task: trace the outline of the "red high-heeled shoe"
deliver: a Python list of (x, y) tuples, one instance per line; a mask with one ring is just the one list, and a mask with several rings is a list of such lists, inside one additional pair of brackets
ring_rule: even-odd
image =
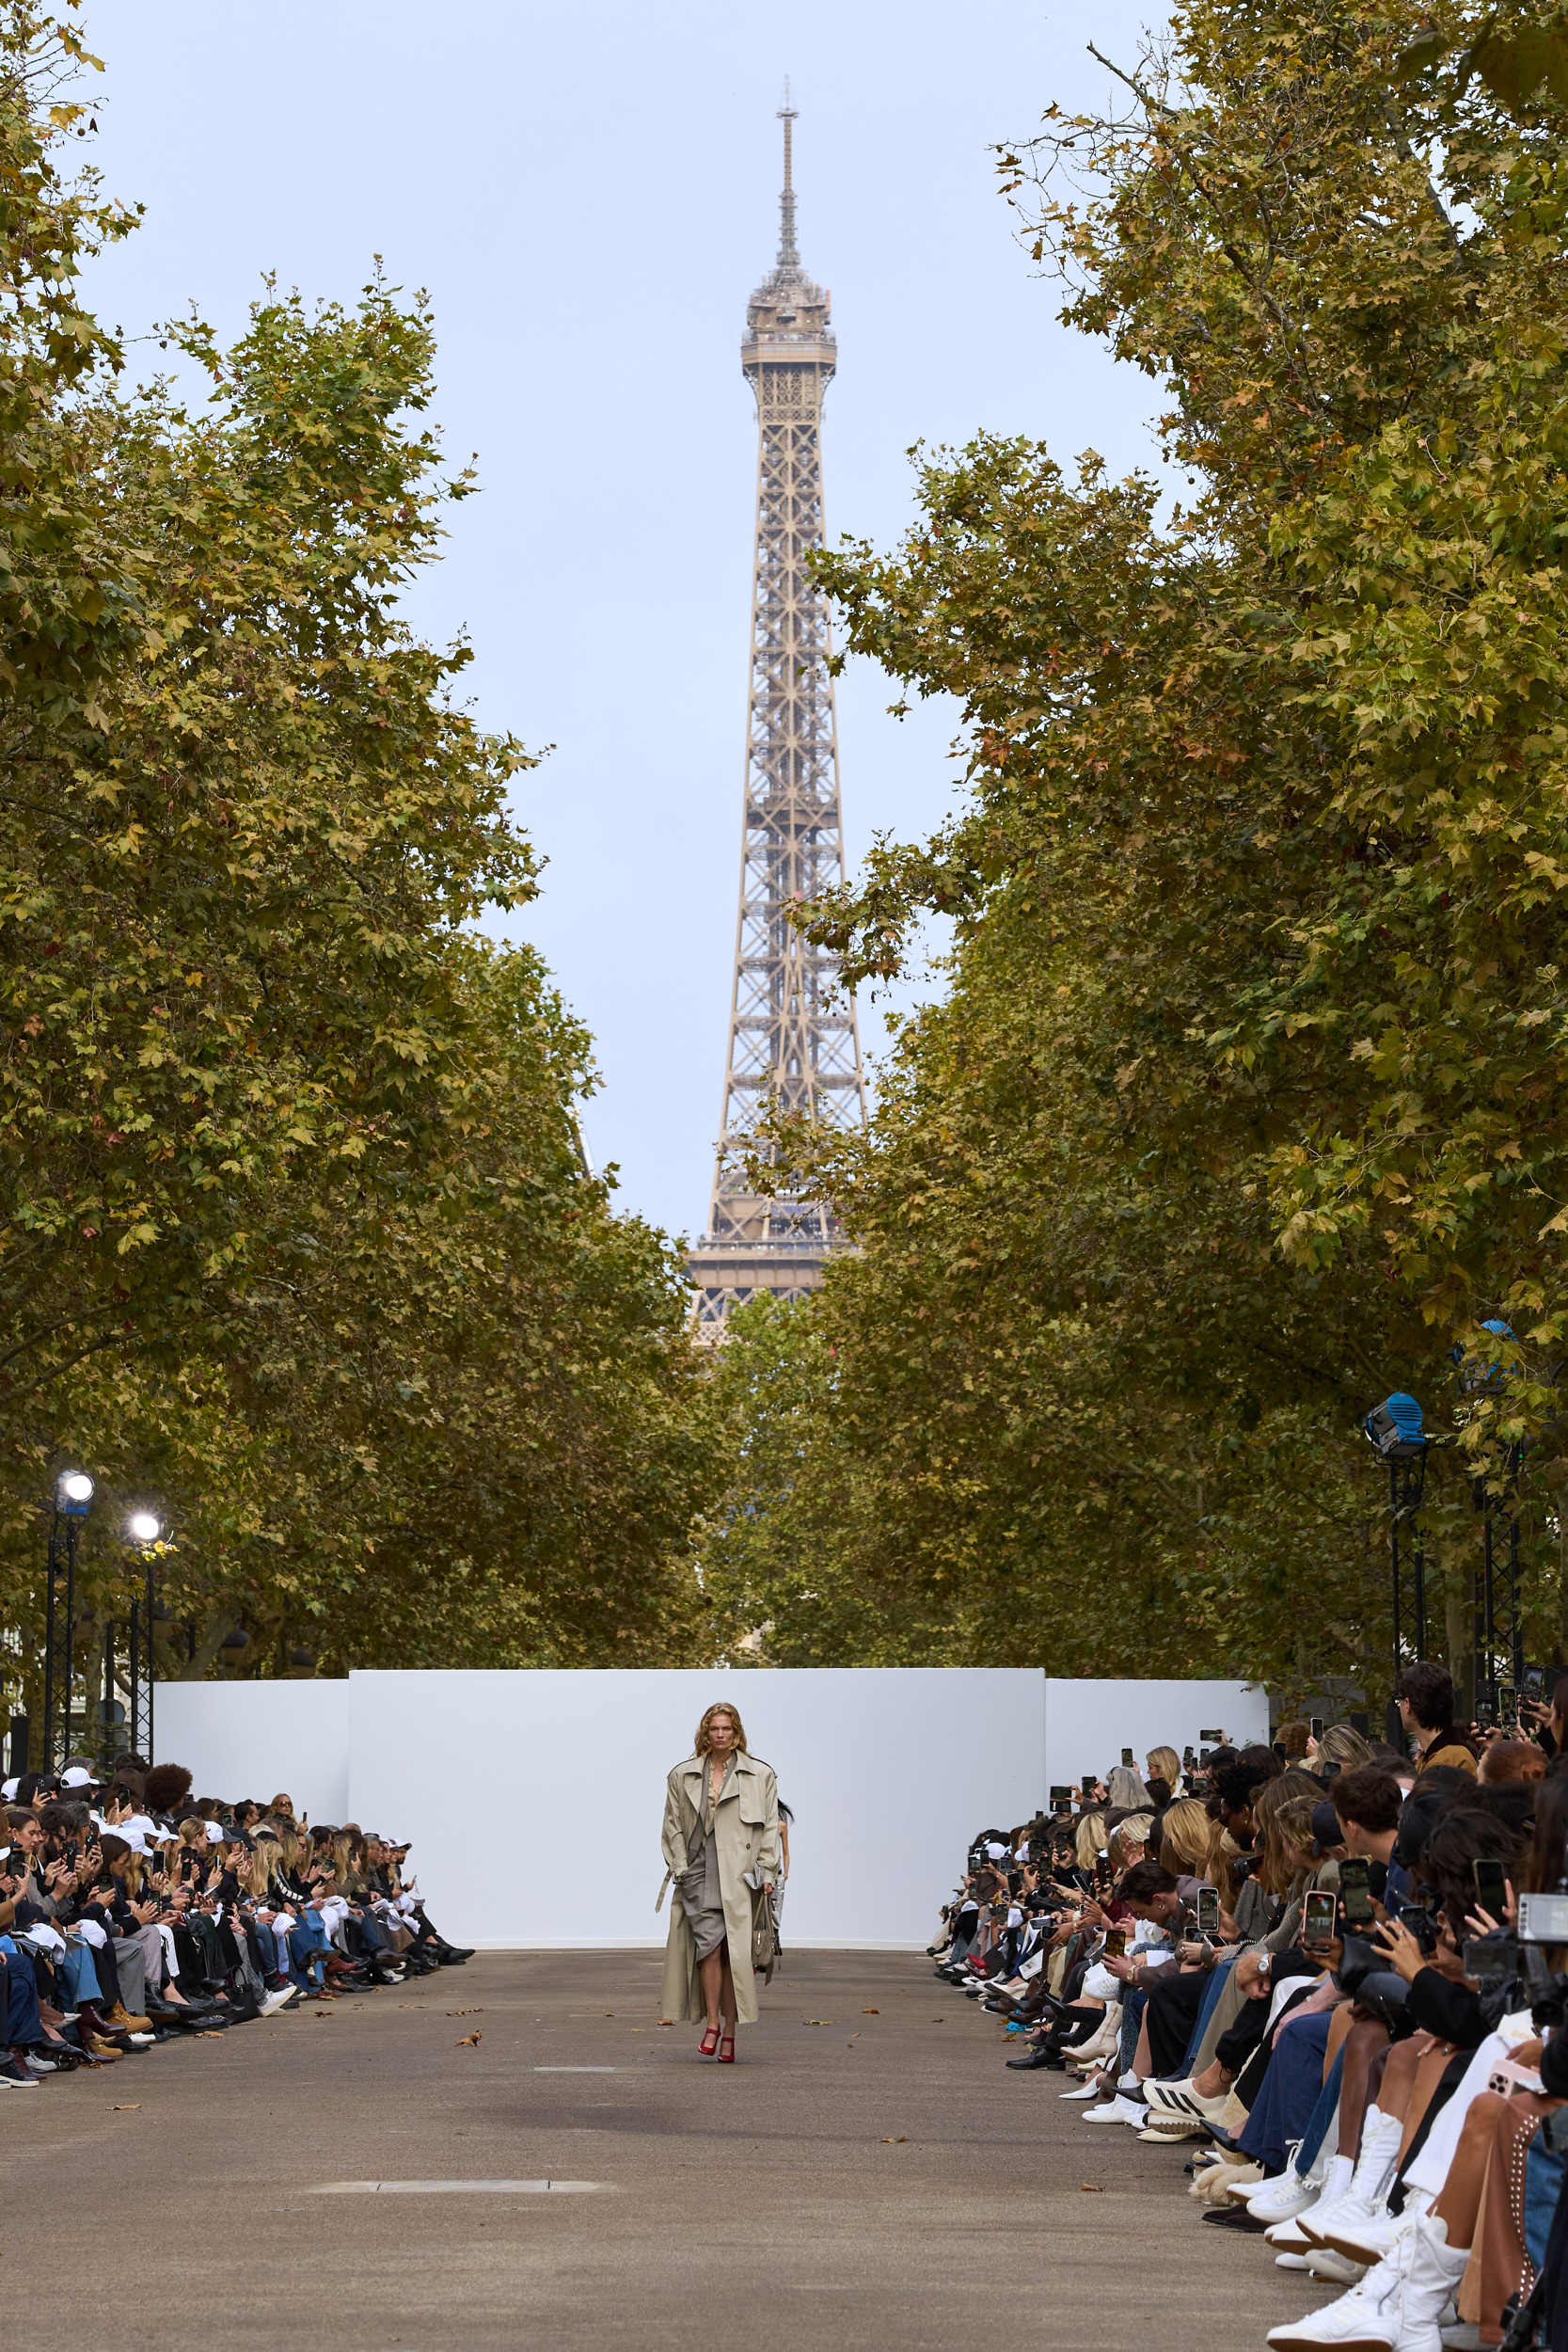
[(722, 2035), (719, 2044), (719, 2063), (735, 2063), (735, 2040), (733, 2035)]
[(711, 2058), (719, 2043), (720, 2037), (718, 2028), (707, 2028), (700, 2045), (700, 2055)]

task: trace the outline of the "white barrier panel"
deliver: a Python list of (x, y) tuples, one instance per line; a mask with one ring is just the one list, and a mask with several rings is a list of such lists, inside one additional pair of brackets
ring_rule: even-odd
[(825, 1669), (354, 1672), (347, 1680), (159, 1684), (156, 1703), (157, 1756), (190, 1766), (198, 1796), (267, 1800), (281, 1788), (316, 1822), (350, 1820), (414, 1846), (410, 1863), (438, 1927), (455, 1941), (485, 1947), (598, 1948), (663, 1943), (669, 1913), (653, 1913), (662, 1868), (658, 1843), (667, 1771), (688, 1754), (701, 1710), (722, 1696), (741, 1709), (752, 1752), (771, 1763), (796, 1817), (784, 1944), (913, 1948), (927, 1943), (975, 1831), (1021, 1822), (1046, 1802), (1048, 1786), (1107, 1772), (1130, 1745), (1140, 1772), (1150, 1745), (1197, 1746), (1202, 1731), (1224, 1728), (1236, 1741), (1268, 1739), (1267, 1697), (1259, 1687), (1232, 1682), (1048, 1680), (1038, 1669)]
[(750, 1751), (772, 1764), (796, 1818), (784, 1942), (864, 1947), (925, 1946), (976, 1828), (1027, 1818), (1044, 1797), (1043, 1678), (1037, 1669), (780, 1669), (724, 1674), (697, 1670), (356, 1672), (350, 1681), (352, 1818), (416, 1843), (411, 1858), (434, 1919), (453, 1941), (485, 1946), (583, 1948), (663, 1944), (670, 1910), (653, 1911), (663, 1870), (659, 1843), (667, 1772), (688, 1754), (703, 1708), (726, 1696), (741, 1710)]
[(312, 1821), (339, 1823), (349, 1818), (349, 1682), (323, 1679), (213, 1682), (159, 1682), (155, 1693), (155, 1758), (183, 1764), (194, 1772), (194, 1798), (214, 1796), (230, 1804), (247, 1796), (264, 1806), (280, 1791), (291, 1795), (297, 1817), (307, 1815)]
[(1204, 1732), (1223, 1731), (1234, 1746), (1269, 1742), (1269, 1701), (1263, 1686), (1226, 1680), (1120, 1680), (1048, 1678), (1045, 1683), (1045, 1743), (1048, 1785), (1081, 1785), (1086, 1772), (1103, 1777), (1129, 1746), (1141, 1777), (1151, 1746), (1170, 1746), (1180, 1756), (1188, 1744), (1197, 1753)]

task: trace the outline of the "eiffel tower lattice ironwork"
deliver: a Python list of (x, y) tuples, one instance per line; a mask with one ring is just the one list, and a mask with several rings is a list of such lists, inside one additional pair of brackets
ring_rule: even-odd
[(759, 446), (742, 859), (735, 973), (722, 1115), (706, 1233), (691, 1251), (688, 1269), (698, 1289), (698, 1324), (717, 1333), (731, 1309), (763, 1291), (790, 1297), (815, 1287), (838, 1232), (829, 1203), (757, 1194), (746, 1180), (738, 1155), (769, 1104), (840, 1130), (864, 1124), (865, 1100), (854, 1003), (837, 995), (835, 960), (811, 945), (789, 922), (789, 910), (844, 879), (835, 710), (827, 604), (806, 568), (809, 550), (823, 544), (820, 406), (837, 362), (828, 295), (801, 268), (796, 243), (792, 160), (793, 109), (785, 96), (780, 246), (776, 265), (751, 297), (740, 360), (758, 405)]

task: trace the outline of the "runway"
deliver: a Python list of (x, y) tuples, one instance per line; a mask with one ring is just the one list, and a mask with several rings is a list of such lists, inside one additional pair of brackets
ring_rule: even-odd
[(479, 2347), (588, 2348), (608, 2333), (639, 2352), (737, 2344), (752, 2352), (879, 2352), (988, 2342), (1145, 2352), (1152, 2331), (1200, 2334), (1207, 2352), (1259, 2352), (1267, 2327), (1325, 2299), (1323, 2290), (1274, 2270), (1262, 2241), (1204, 2228), (1181, 2187), (1185, 2151), (1148, 2148), (1123, 2128), (1091, 2129), (1057, 2099), (1061, 2075), (1007, 2073), (998, 2029), (911, 1954), (792, 1953), (731, 2068), (700, 2059), (697, 2027), (659, 2027), (657, 1955), (486, 1955), (411, 1988), (346, 1998), (0, 2097), (8, 2307), (28, 2334), (57, 2344), (101, 2337), (129, 2347), (325, 2344), (341, 2352), (478, 2352)]

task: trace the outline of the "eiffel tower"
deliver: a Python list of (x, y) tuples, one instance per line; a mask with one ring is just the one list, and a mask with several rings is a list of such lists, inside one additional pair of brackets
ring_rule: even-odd
[(865, 1123), (865, 1099), (854, 1004), (833, 1000), (837, 965), (788, 922), (790, 906), (814, 899), (844, 877), (835, 708), (826, 602), (806, 570), (807, 552), (824, 541), (820, 438), (822, 399), (837, 365), (828, 294), (804, 274), (797, 249), (792, 163), (793, 108), (785, 92), (780, 243), (776, 265), (750, 298), (740, 364), (756, 398), (760, 432), (740, 890), (727, 1064), (707, 1230), (689, 1257), (700, 1327), (718, 1337), (729, 1311), (762, 1292), (791, 1298), (815, 1287), (838, 1235), (830, 1204), (753, 1192), (736, 1161), (766, 1108), (777, 1107), (843, 1130)]

